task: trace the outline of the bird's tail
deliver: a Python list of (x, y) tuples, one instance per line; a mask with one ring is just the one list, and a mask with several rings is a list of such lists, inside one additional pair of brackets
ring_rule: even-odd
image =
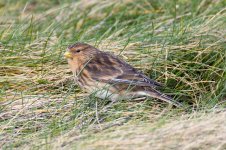
[(154, 91), (146, 91), (146, 95), (151, 97), (156, 98), (169, 103), (176, 106), (177, 107), (182, 107), (184, 106), (180, 103), (174, 100), (173, 101), (173, 97), (172, 99), (171, 97), (164, 94), (156, 90), (152, 90)]

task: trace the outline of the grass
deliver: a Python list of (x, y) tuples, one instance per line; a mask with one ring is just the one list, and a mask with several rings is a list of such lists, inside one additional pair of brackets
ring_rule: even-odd
[[(143, 124), (152, 122), (156, 122), (159, 124), (148, 128), (155, 130), (160, 128), (172, 120), (178, 120), (182, 115), (197, 112), (204, 112), (225, 107), (226, 89), (226, 31), (226, 3), (222, 0), (202, 0), (198, 1), (178, 0), (171, 1), (167, 0), (154, 0), (150, 1), (144, 0), (135, 1), (125, 0), (102, 1), (94, 0), (92, 2), (63, 0), (62, 1), (24, 0), (14, 1), (0, 0), (0, 110), (0, 143), (3, 149), (20, 148), (29, 143), (32, 149), (38, 148), (51, 149), (51, 141), (56, 138), (70, 131), (75, 131), (75, 135), (92, 135), (91, 139), (95, 139), (92, 133), (97, 131), (100, 136), (109, 130), (118, 129), (114, 126), (133, 126), (138, 123)], [(150, 77), (165, 84), (167, 88), (163, 89), (164, 92), (174, 95), (177, 100), (184, 104), (187, 110), (178, 109), (169, 107), (164, 103), (150, 99), (143, 101), (121, 101), (109, 107), (106, 102), (88, 95), (79, 89), (74, 83), (66, 61), (62, 56), (67, 46), (78, 41), (87, 42), (105, 51), (109, 51), (118, 55)], [(85, 142), (82, 138), (78, 138), (78, 141)]]

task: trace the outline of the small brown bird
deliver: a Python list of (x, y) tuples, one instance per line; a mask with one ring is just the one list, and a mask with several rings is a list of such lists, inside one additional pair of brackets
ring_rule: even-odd
[(76, 44), (69, 46), (66, 53), (64, 55), (68, 60), (69, 65), (71, 70), (74, 74), (75, 80), (80, 87), (85, 90), (89, 93), (94, 93), (96, 97), (103, 99), (107, 98), (113, 101), (120, 99), (128, 99), (143, 96), (147, 96), (159, 99), (167, 102), (172, 104), (176, 106), (181, 106), (181, 104), (175, 101), (167, 95), (161, 93), (154, 88), (162, 86), (159, 83), (151, 79), (143, 74), (121, 59), (114, 55), (106, 52), (101, 51), (94, 47), (88, 44), (82, 43), (76, 43)]

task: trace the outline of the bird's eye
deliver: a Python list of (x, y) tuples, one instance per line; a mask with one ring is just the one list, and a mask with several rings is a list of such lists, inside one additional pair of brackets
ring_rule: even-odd
[(82, 50), (76, 50), (76, 53), (78, 53)]

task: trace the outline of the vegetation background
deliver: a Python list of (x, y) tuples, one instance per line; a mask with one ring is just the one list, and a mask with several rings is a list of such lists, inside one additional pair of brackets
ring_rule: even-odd
[[(211, 148), (226, 149), (226, 114), (225, 110), (226, 90), (226, 0), (108, 0), (104, 1), (98, 0), (81, 0), (77, 1), (67, 0), (0, 0), (0, 149), (132, 149), (207, 149)], [(121, 101), (109, 106), (107, 102), (88, 95), (79, 89), (74, 82), (66, 61), (62, 56), (68, 46), (78, 41), (87, 42), (105, 51), (109, 51), (116, 54), (152, 78), (165, 84), (167, 88), (161, 90), (175, 96), (174, 98), (184, 104), (185, 108), (173, 108), (162, 102), (152, 99), (141, 101)]]

